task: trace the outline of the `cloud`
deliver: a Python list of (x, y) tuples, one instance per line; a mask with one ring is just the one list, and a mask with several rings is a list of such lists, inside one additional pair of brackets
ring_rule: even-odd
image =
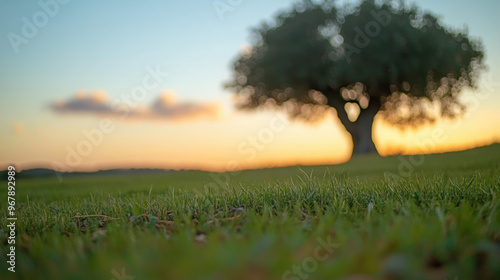
[[(170, 91), (163, 92), (151, 106), (145, 107), (140, 107), (136, 104), (128, 104), (119, 101), (113, 102), (109, 102), (106, 92), (102, 91), (97, 91), (92, 93), (78, 92), (68, 100), (55, 102), (50, 107), (55, 113), (81, 113), (92, 114), (111, 117), (118, 117), (122, 119), (139, 120), (160, 120), (175, 121), (199, 119), (215, 119), (219, 117), (221, 113), (221, 104), (214, 102), (205, 102), (201, 103), (191, 102), (179, 102), (174, 92)], [(116, 106), (111, 105), (116, 103)]]
[(51, 105), (52, 110), (59, 113), (73, 112), (94, 113), (105, 114), (112, 113), (113, 110), (107, 101), (107, 96), (106, 92), (102, 91), (95, 91), (95, 92), (88, 94), (84, 92), (77, 92), (72, 98), (67, 101), (59, 101)]
[(178, 103), (175, 97), (172, 93), (167, 93), (162, 94), (153, 104), (150, 109), (150, 114), (159, 117), (171, 118), (176, 119), (190, 118), (207, 117), (217, 117), (220, 112), (220, 105), (216, 103), (187, 103), (189, 102), (182, 103)]

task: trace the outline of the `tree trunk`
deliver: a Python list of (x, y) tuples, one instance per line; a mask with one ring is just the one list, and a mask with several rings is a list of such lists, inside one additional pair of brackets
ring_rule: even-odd
[(353, 143), (353, 155), (378, 153), (372, 139), (372, 128), (375, 115), (377, 114), (381, 107), (380, 100), (373, 98), (371, 99), (367, 108), (361, 110), (360, 114), (355, 122), (351, 122), (348, 117), (347, 113), (344, 108), (345, 101), (340, 98), (331, 98), (328, 100), (328, 104), (336, 109), (338, 117), (343, 125), (351, 136)]
[(353, 155), (366, 154), (374, 153), (378, 153), (372, 139), (372, 131), (373, 121), (376, 114), (379, 110), (370, 109), (369, 106), (366, 110), (362, 110), (357, 120), (353, 123), (352, 128), (347, 130), (351, 135), (353, 143)]

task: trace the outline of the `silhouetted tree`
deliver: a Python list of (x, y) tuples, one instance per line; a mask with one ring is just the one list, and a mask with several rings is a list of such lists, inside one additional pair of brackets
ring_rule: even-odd
[(251, 51), (242, 54), (234, 63), (234, 79), (227, 85), (237, 93), (237, 104), (240, 109), (251, 109), (262, 107), (285, 108), (291, 117), (312, 121), (316, 120), (331, 108), (335, 109), (338, 117), (353, 139), (353, 154), (377, 152), (372, 139), (372, 126), (375, 115), (379, 114), (386, 121), (400, 128), (415, 127), (442, 117), (455, 118), (464, 112), (465, 106), (459, 101), (459, 95), (465, 87), (475, 88), (479, 73), (483, 68), (483, 52), (480, 40), (469, 38), (466, 30), (457, 30), (443, 26), (437, 17), (414, 6), (409, 7), (403, 2), (388, 1), (378, 4), (371, 0), (361, 1), (357, 6), (346, 6), (340, 9), (327, 0), (320, 3), (306, 1), (296, 4), (293, 9), (280, 13), (272, 24), (265, 23), (253, 30), (254, 42)]

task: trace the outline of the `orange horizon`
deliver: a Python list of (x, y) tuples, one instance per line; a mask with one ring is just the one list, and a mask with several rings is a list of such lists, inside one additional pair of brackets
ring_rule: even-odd
[[(350, 157), (346, 160), (302, 160), (275, 162), (263, 162), (255, 164), (240, 165), (241, 168), (227, 169), (229, 168), (210, 168), (209, 166), (201, 164), (192, 164), (190, 167), (186, 166), (175, 166), (163, 165), (155, 163), (124, 163), (120, 164), (114, 163), (107, 163), (84, 164), (70, 171), (73, 172), (95, 172), (103, 170), (124, 169), (155, 169), (181, 171), (194, 171), (217, 172), (227, 172), (276, 168), (280, 168), (294, 166), (309, 166), (332, 165), (339, 165), (347, 162), (353, 157)], [(380, 157), (387, 157), (403, 155), (438, 154), (457, 152), (493, 145), (500, 144), (499, 138), (494, 140), (465, 144), (453, 147), (443, 147), (429, 151), (413, 153), (408, 151), (393, 153), (379, 151)], [(24, 162), (13, 164), (1, 164), (5, 167), (1, 170), (6, 170), (9, 165), (14, 165), (18, 171), (40, 168), (57, 171), (53, 167), (52, 163), (45, 161), (33, 161), (31, 162)], [(395, 151), (400, 150), (395, 147)]]

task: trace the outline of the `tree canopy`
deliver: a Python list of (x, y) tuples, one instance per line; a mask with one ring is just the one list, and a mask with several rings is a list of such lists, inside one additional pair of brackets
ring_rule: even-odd
[(253, 109), (261, 107), (284, 108), (291, 117), (311, 121), (321, 118), (330, 108), (334, 108), (340, 120), (353, 139), (353, 154), (377, 152), (371, 137), (373, 118), (378, 114), (386, 121), (400, 128), (415, 127), (442, 117), (453, 118), (460, 116), (465, 108), (459, 97), (464, 88), (475, 88), (480, 73), (483, 68), (483, 49), (480, 40), (468, 37), (467, 31), (443, 26), (438, 17), (415, 6), (409, 6), (403, 2), (385, 1), (379, 4), (372, 0), (365, 0), (354, 6), (336, 7), (332, 1), (326, 0), (320, 3), (306, 0), (298, 3), (291, 9), (278, 15), (272, 23), (264, 23), (253, 30), (254, 42), (250, 52), (241, 55), (234, 63), (234, 79), (227, 85), (237, 93), (238, 107), (244, 109)]

